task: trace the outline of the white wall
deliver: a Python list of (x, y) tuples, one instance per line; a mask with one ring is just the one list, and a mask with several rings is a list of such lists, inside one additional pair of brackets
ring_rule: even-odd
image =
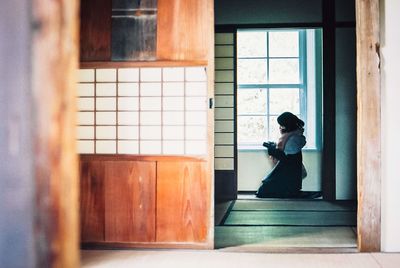
[(382, 98), (382, 192), (382, 251), (393, 251), (400, 252), (400, 159), (400, 141), (399, 137), (400, 129), (399, 107), (400, 97), (400, 34), (399, 19), (400, 1), (396, 0), (385, 0), (381, 2), (381, 62), (382, 78), (381, 82)]
[[(256, 191), (261, 184), (261, 181), (269, 172), (273, 166), (272, 162), (265, 150), (259, 150), (255, 151), (238, 151), (238, 191)], [(308, 173), (307, 177), (303, 180), (302, 189), (305, 191), (317, 191), (321, 190), (321, 152), (303, 150), (303, 161)]]

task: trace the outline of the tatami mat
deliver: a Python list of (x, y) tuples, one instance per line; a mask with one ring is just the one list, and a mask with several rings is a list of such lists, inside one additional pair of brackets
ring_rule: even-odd
[(356, 212), (350, 211), (236, 211), (232, 210), (229, 214), (224, 223), (224, 225), (262, 225), (307, 226), (356, 226)]
[(261, 200), (236, 200), (232, 210), (299, 210), (322, 211), (356, 211), (357, 206), (355, 201), (335, 201), (313, 200), (279, 200), (275, 199), (271, 200)]
[(256, 249), (263, 250), (273, 247), (288, 248), (298, 247), (317, 248), (356, 248), (356, 236), (351, 227), (321, 227), (271, 226), (220, 226), (215, 227), (215, 248), (226, 248), (232, 250), (234, 246), (237, 250), (246, 251), (246, 249), (253, 251)]

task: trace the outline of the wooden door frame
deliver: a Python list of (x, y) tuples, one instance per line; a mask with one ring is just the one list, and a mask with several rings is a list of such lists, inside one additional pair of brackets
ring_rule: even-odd
[(375, 252), (381, 250), (381, 102), (380, 79), (380, 43), (379, 0), (356, 0), (356, 13), (357, 73), (357, 187), (358, 195), (357, 226), (358, 248), (360, 252)]

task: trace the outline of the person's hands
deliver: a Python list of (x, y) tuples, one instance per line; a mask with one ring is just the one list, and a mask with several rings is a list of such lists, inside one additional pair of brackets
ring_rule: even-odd
[(269, 141), (270, 142), (265, 142), (264, 141), (263, 146), (269, 149), (275, 149), (276, 147), (276, 143)]

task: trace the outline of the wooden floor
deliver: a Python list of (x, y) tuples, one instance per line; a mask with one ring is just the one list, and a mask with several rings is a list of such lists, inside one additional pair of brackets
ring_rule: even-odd
[(215, 232), (215, 248), (220, 250), (229, 251), (256, 252), (280, 252), (303, 253), (324, 253), (357, 252), (356, 241), (356, 203), (352, 201), (342, 201), (330, 202), (319, 199), (314, 200), (264, 199), (245, 198), (229, 202), (217, 202), (215, 206), (216, 223)]

